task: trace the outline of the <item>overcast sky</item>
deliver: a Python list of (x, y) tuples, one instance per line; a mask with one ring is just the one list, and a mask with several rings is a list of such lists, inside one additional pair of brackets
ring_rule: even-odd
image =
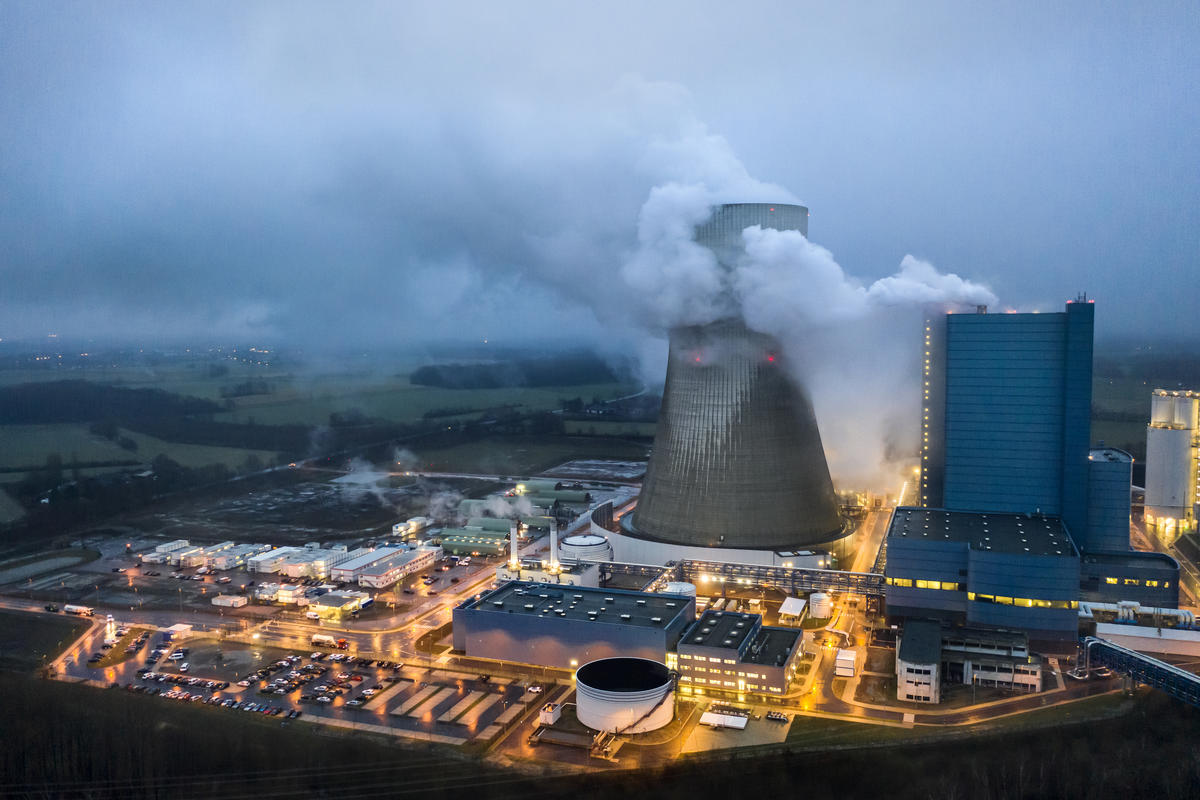
[(1003, 306), (1052, 310), (1084, 289), (1097, 300), (1098, 335), (1181, 334), (1200, 341), (1200, 97), (1200, 17), (1195, 3), (774, 3), (724, 2), (184, 3), (82, 3), (9, 0), (0, 4), (0, 336), (191, 337), (238, 341), (395, 345), (421, 338), (635, 338), (619, 272), (637, 240), (639, 212), (653, 187), (672, 182), (741, 186), (747, 177), (774, 185), (811, 208), (810, 237), (864, 284), (896, 272), (906, 254), (990, 287)]

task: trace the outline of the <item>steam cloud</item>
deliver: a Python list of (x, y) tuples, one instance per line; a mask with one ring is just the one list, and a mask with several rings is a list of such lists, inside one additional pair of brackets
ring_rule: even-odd
[(743, 231), (744, 252), (733, 265), (721, 265), (711, 251), (693, 241), (695, 227), (707, 219), (714, 205), (727, 202), (796, 202), (790, 192), (751, 179), (743, 169), (731, 167), (728, 147), (719, 138), (701, 137), (695, 155), (701, 164), (722, 166), (704, 171), (718, 182), (668, 183), (653, 188), (639, 215), (637, 247), (621, 267), (621, 276), (645, 326), (660, 337), (675, 326), (703, 324), (730, 317), (741, 318), (748, 327), (779, 339), (794, 381), (811, 393), (832, 473), (843, 487), (895, 488), (899, 463), (916, 456), (918, 407), (919, 341), (916, 312), (928, 304), (954, 307), (996, 304), (996, 298), (988, 288), (951, 273), (942, 273), (927, 262), (906, 254), (895, 274), (866, 285), (847, 274), (830, 251), (808, 240), (801, 232), (750, 227)]

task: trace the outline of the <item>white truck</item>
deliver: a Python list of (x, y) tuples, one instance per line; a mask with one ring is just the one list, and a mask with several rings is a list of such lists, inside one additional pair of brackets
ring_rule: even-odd
[(313, 634), (311, 638), (311, 644), (329, 647), (336, 647), (337, 641), (333, 636), (325, 634)]
[(66, 604), (63, 608), (64, 613), (73, 614), (81, 616), (94, 616), (94, 609), (90, 607), (80, 605)]

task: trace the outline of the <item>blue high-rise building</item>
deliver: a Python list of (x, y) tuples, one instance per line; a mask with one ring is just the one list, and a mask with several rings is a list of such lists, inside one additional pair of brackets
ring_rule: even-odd
[(988, 314), (983, 307), (979, 313), (930, 316), (925, 323), (925, 335), (920, 506), (958, 511), (984, 511), (1057, 515), (1076, 538), (1084, 532), (1087, 518), (1094, 304), (1077, 300), (1058, 313)]
[(921, 468), (917, 508), (898, 508), (889, 527), (886, 569), (888, 614), (897, 619), (931, 618), (953, 623), (1022, 629), (1038, 639), (1070, 641), (1075, 637), (1078, 600), (1134, 601), (1155, 606), (1176, 606), (1178, 599), (1178, 565), (1167, 556), (1129, 551), (1130, 458), (1119, 450), (1090, 448), (1094, 304), (1082, 297), (1056, 313), (988, 314), (983, 306), (976, 313), (930, 314), (924, 325)]

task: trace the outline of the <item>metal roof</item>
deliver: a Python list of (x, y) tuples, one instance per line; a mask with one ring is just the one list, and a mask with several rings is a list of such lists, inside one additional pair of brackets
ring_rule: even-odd
[(888, 533), (889, 538), (905, 538), (918, 540), (966, 542), (971, 549), (979, 551), (994, 551), (1003, 553), (1076, 557), (1078, 554), (1060, 518), (1030, 514), (965, 512), (915, 507), (900, 507), (894, 511)]
[(680, 595), (517, 581), (511, 581), (479, 597), (460, 604), (459, 608), (505, 614), (510, 613), (536, 617), (555, 618), (597, 623), (665, 628), (692, 606), (692, 598)]
[(935, 664), (940, 662), (941, 658), (942, 641), (941, 626), (936, 622), (925, 620), (909, 620), (904, 624), (897, 656), (902, 661), (914, 664)]

